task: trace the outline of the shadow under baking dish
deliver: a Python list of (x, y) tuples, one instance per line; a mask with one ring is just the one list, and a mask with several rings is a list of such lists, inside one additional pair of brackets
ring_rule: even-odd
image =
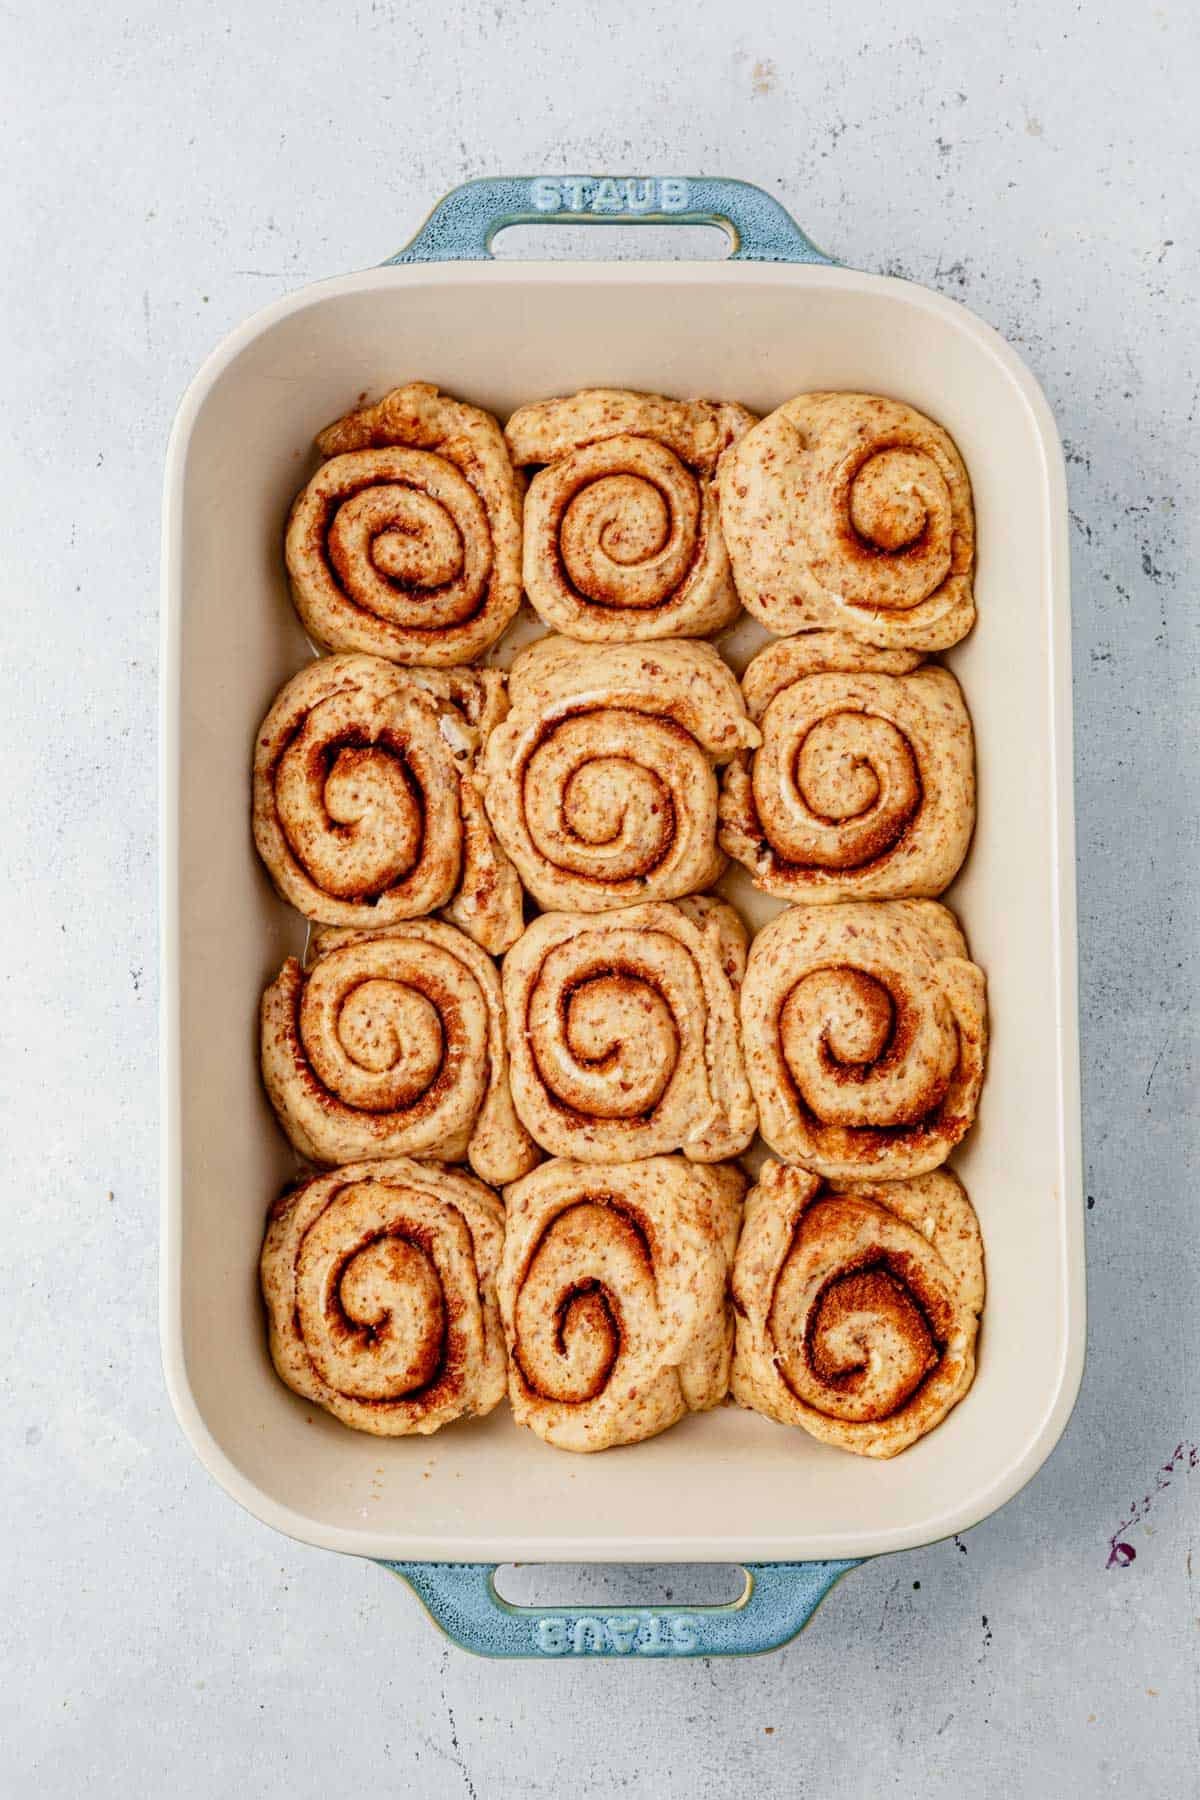
[[(1082, 1368), (1083, 1330), (1065, 490), (1057, 435), (1037, 386), (1002, 340), (960, 307), (909, 284), (842, 270), (769, 265), (500, 265), (388, 268), (310, 288), (249, 321), (207, 363), (184, 400), (169, 452), (165, 535), (164, 716), (164, 1359), (172, 1398), (189, 1438), (214, 1477), (260, 1518), (312, 1544), (391, 1559), (636, 1561), (843, 1558), (908, 1547), (968, 1527), (1013, 1494), (1046, 1458), (1068, 1417)], [(262, 986), (304, 939), (304, 923), (274, 896), (251, 845), (248, 784), (254, 731), (280, 685), (310, 654), (287, 598), (281, 548), (285, 511), (307, 472), (312, 434), (357, 398), (420, 377), (506, 416), (518, 403), (597, 383), (738, 400), (764, 412), (798, 391), (828, 386), (895, 394), (942, 422), (957, 441), (972, 474), (979, 531), (978, 625), (945, 660), (961, 680), (975, 724), (980, 777), (978, 830), (964, 871), (947, 895), (989, 980), (993, 1048), (977, 1126), (952, 1160), (982, 1220), (990, 1288), (974, 1390), (937, 1430), (890, 1464), (854, 1458), (733, 1407), (690, 1418), (650, 1443), (585, 1459), (554, 1451), (513, 1426), (507, 1408), (429, 1439), (381, 1440), (354, 1434), (284, 1390), (269, 1366), (255, 1274), (265, 1210), (296, 1167), (257, 1080), (256, 1007)]]

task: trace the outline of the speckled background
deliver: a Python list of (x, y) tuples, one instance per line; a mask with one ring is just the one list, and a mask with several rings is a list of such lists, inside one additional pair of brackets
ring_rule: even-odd
[[(5, 822), (2, 1096), (6, 1169), (1, 1312), (0, 1790), (6, 1795), (556, 1794), (990, 1795), (1196, 1792), (1200, 1594), (1192, 1582), (1200, 1433), (1195, 1100), (1197, 551), (1197, 17), (1181, 0), (764, 4), (498, 4), (181, 6), (174, 0), (103, 0), (71, 14), (18, 0), (4, 20), (3, 495)], [(763, 183), (837, 256), (924, 282), (964, 301), (1010, 337), (1045, 385), (1068, 445), (1073, 528), (1077, 761), (1091, 1335), (1083, 1395), (1063, 1443), (1029, 1490), (967, 1537), (856, 1570), (791, 1650), (745, 1664), (487, 1666), (446, 1647), (405, 1589), (374, 1568), (299, 1548), (242, 1515), (198, 1469), (167, 1410), (156, 1347), (155, 694), (159, 481), (176, 397), (205, 351), (250, 310), (311, 278), (375, 262), (407, 237), (436, 195), (467, 175), (585, 169), (738, 174)], [(574, 1598), (598, 1597), (598, 1577), (577, 1576)]]

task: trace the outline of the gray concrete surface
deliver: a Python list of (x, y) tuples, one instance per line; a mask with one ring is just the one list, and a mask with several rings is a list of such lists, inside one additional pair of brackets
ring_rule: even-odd
[[(1197, 22), (1181, 0), (784, 4), (530, 3), (181, 6), (174, 0), (108, 0), (66, 11), (19, 0), (4, 9), (3, 366), (4, 923), (2, 1125), (6, 1167), (1, 1285), (0, 1793), (66, 1796), (646, 1794), (1183, 1795), (1197, 1790), (1199, 1598), (1191, 1571), (1200, 1497), (1195, 1129), (1197, 506)], [(1061, 1447), (1029, 1490), (966, 1538), (863, 1567), (841, 1585), (806, 1638), (784, 1653), (744, 1664), (487, 1666), (445, 1647), (404, 1589), (373, 1568), (295, 1547), (241, 1514), (192, 1462), (164, 1401), (156, 1347), (155, 686), (159, 473), (172, 408), (193, 366), (231, 324), (306, 279), (374, 262), (406, 237), (435, 195), (471, 174), (576, 169), (738, 173), (767, 185), (834, 254), (923, 281), (964, 301), (1010, 336), (1045, 384), (1070, 450), (1091, 1334), (1083, 1396)]]

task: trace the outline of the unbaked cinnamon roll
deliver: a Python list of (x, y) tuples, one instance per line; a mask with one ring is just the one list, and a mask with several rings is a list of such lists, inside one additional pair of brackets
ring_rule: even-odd
[(591, 912), (686, 895), (711, 885), (726, 864), (717, 844), (717, 765), (759, 741), (732, 673), (710, 646), (688, 642), (592, 648), (550, 636), (519, 654), (509, 676), (510, 713), (489, 736), (482, 763), (482, 787), (495, 832), (540, 907)]
[(277, 1202), (271, 1212), (259, 1266), (274, 1366), (287, 1386), (355, 1429), (382, 1436), (427, 1435), (464, 1416), (487, 1414), (503, 1399), (508, 1371), (495, 1288), (504, 1234), (504, 1210), (496, 1195), (471, 1177), (431, 1164), (398, 1159), (353, 1164), (304, 1182)]
[(539, 1154), (512, 1109), (499, 974), (488, 956), (453, 926), (422, 919), (374, 932), (326, 931), (315, 934), (306, 966), (290, 957), (262, 998), (261, 1049), (264, 1083), (281, 1124), (299, 1153), (327, 1165), (364, 1157), (431, 1156), (452, 1162), (466, 1159), (484, 1180), (497, 1185), (529, 1171)]
[(522, 897), (516, 872), (495, 841), (471, 778), (478, 745), (505, 712), (504, 677), (495, 671), (403, 670), (381, 659), (359, 655), (318, 659), (294, 677), (278, 695), (255, 740), (253, 817), (256, 844), (280, 894), (309, 918), (325, 924), (380, 927), (445, 908), (448, 917), (493, 953), (506, 949), (522, 930)]
[(976, 812), (971, 722), (959, 686), (949, 670), (922, 663), (919, 652), (874, 649), (838, 632), (812, 632), (767, 646), (749, 663), (742, 680), (749, 715), (762, 731), (762, 746), (727, 767), (722, 782), (719, 837), (723, 849), (750, 869), (757, 887), (782, 898), (811, 901), (936, 896), (952, 881), (966, 855)]
[(973, 1123), (983, 1078), (986, 1041), (985, 977), (969, 959), (966, 944), (952, 913), (932, 900), (791, 907), (761, 930), (753, 943), (740, 996), (744, 1051), (764, 1139), (780, 1157), (829, 1178), (903, 1178), (938, 1168)]
[(745, 959), (746, 933), (733, 908), (711, 899), (691, 915), (669, 903), (641, 905), (609, 914), (545, 914), (536, 918), (504, 960), (503, 983), (513, 1099), (518, 1114), (536, 1142), (552, 1154), (590, 1162), (626, 1162), (679, 1149), (699, 1163), (732, 1158), (748, 1147), (758, 1117), (743, 1066), (734, 982), (727, 971)]
[(315, 442), (325, 461), (293, 504), (286, 535), (286, 558), (295, 606), (312, 640), (323, 649), (370, 652), (402, 663), (435, 666), (463, 664), (482, 654), (503, 632), (521, 604), (521, 481), (513, 469), (500, 428), (492, 415), (441, 394), (432, 384), (417, 382), (393, 390), (376, 404), (351, 413), (322, 431)]
[(969, 479), (958, 450), (945, 431), (908, 405), (874, 395), (819, 392), (797, 396), (756, 425), (722, 459), (719, 480), (722, 525), (742, 603), (772, 631), (782, 635), (814, 626), (832, 626), (870, 644), (927, 651), (945, 648), (965, 637), (973, 622), (974, 517)]
[(732, 1339), (728, 1281), (739, 1225), (744, 1178), (732, 1164), (703, 1168), (669, 1156), (618, 1166), (552, 1160), (506, 1191), (506, 1238), (498, 1289), (510, 1359), (510, 1396), (515, 1418), (550, 1444), (572, 1451), (592, 1451), (640, 1441), (674, 1425), (685, 1413), (715, 1407), (727, 1392)]
[(524, 515), (524, 585), (535, 611), (556, 630), (589, 642), (630, 642), (674, 636), (703, 636), (731, 622), (740, 610), (719, 522), (715, 475), (719, 457), (754, 424), (754, 415), (733, 404), (673, 400), (617, 390), (587, 390), (573, 396), (521, 407), (508, 421), (505, 438), (517, 466), (540, 465), (529, 486)]
[(730, 1390), (739, 1403), (854, 1454), (891, 1458), (935, 1427), (967, 1392), (974, 1378), (976, 1338), (985, 1289), (982, 1243), (976, 1215), (958, 1180), (942, 1170), (895, 1182), (823, 1184), (817, 1176), (768, 1162), (747, 1201), (732, 1279), (738, 1330)]

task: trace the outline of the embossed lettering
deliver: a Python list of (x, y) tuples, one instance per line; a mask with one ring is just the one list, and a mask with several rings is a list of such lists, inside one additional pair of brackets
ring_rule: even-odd
[(609, 1616), (604, 1622), (613, 1650), (620, 1655), (626, 1655), (632, 1650), (639, 1630), (640, 1620), (635, 1616), (613, 1617)]
[(532, 183), (532, 202), (537, 211), (550, 213), (559, 210), (561, 203), (560, 187), (557, 181), (550, 178), (537, 178)]
[(530, 197), (534, 210), (549, 215), (564, 210), (575, 212), (590, 211), (595, 214), (648, 214), (656, 209), (666, 213), (679, 213), (687, 210), (690, 203), (688, 181), (683, 178), (627, 178), (620, 180), (610, 177), (539, 177), (530, 182)]
[(543, 1654), (551, 1656), (559, 1656), (567, 1653), (568, 1645), (566, 1621), (560, 1618), (544, 1617), (536, 1621), (533, 1628), (533, 1635), (536, 1648)]
[(646, 1637), (640, 1641), (637, 1647), (639, 1654), (649, 1656), (670, 1654), (673, 1648), (671, 1635), (664, 1620), (658, 1614), (649, 1614), (646, 1619), (647, 1633)]
[(581, 1616), (575, 1620), (573, 1632), (572, 1645), (573, 1652), (578, 1655), (587, 1652), (602, 1652), (605, 1647), (604, 1627), (600, 1619), (592, 1616)]
[(592, 211), (599, 213), (611, 213), (623, 211), (622, 195), (616, 181), (611, 178), (601, 178), (598, 182), (592, 201)]
[(573, 1620), (551, 1616), (538, 1618), (533, 1624), (533, 1641), (538, 1653), (548, 1656), (603, 1654), (610, 1650), (617, 1655), (667, 1656), (694, 1651), (699, 1642), (697, 1621), (686, 1614), (668, 1618), (653, 1612), (640, 1615), (579, 1616)]

